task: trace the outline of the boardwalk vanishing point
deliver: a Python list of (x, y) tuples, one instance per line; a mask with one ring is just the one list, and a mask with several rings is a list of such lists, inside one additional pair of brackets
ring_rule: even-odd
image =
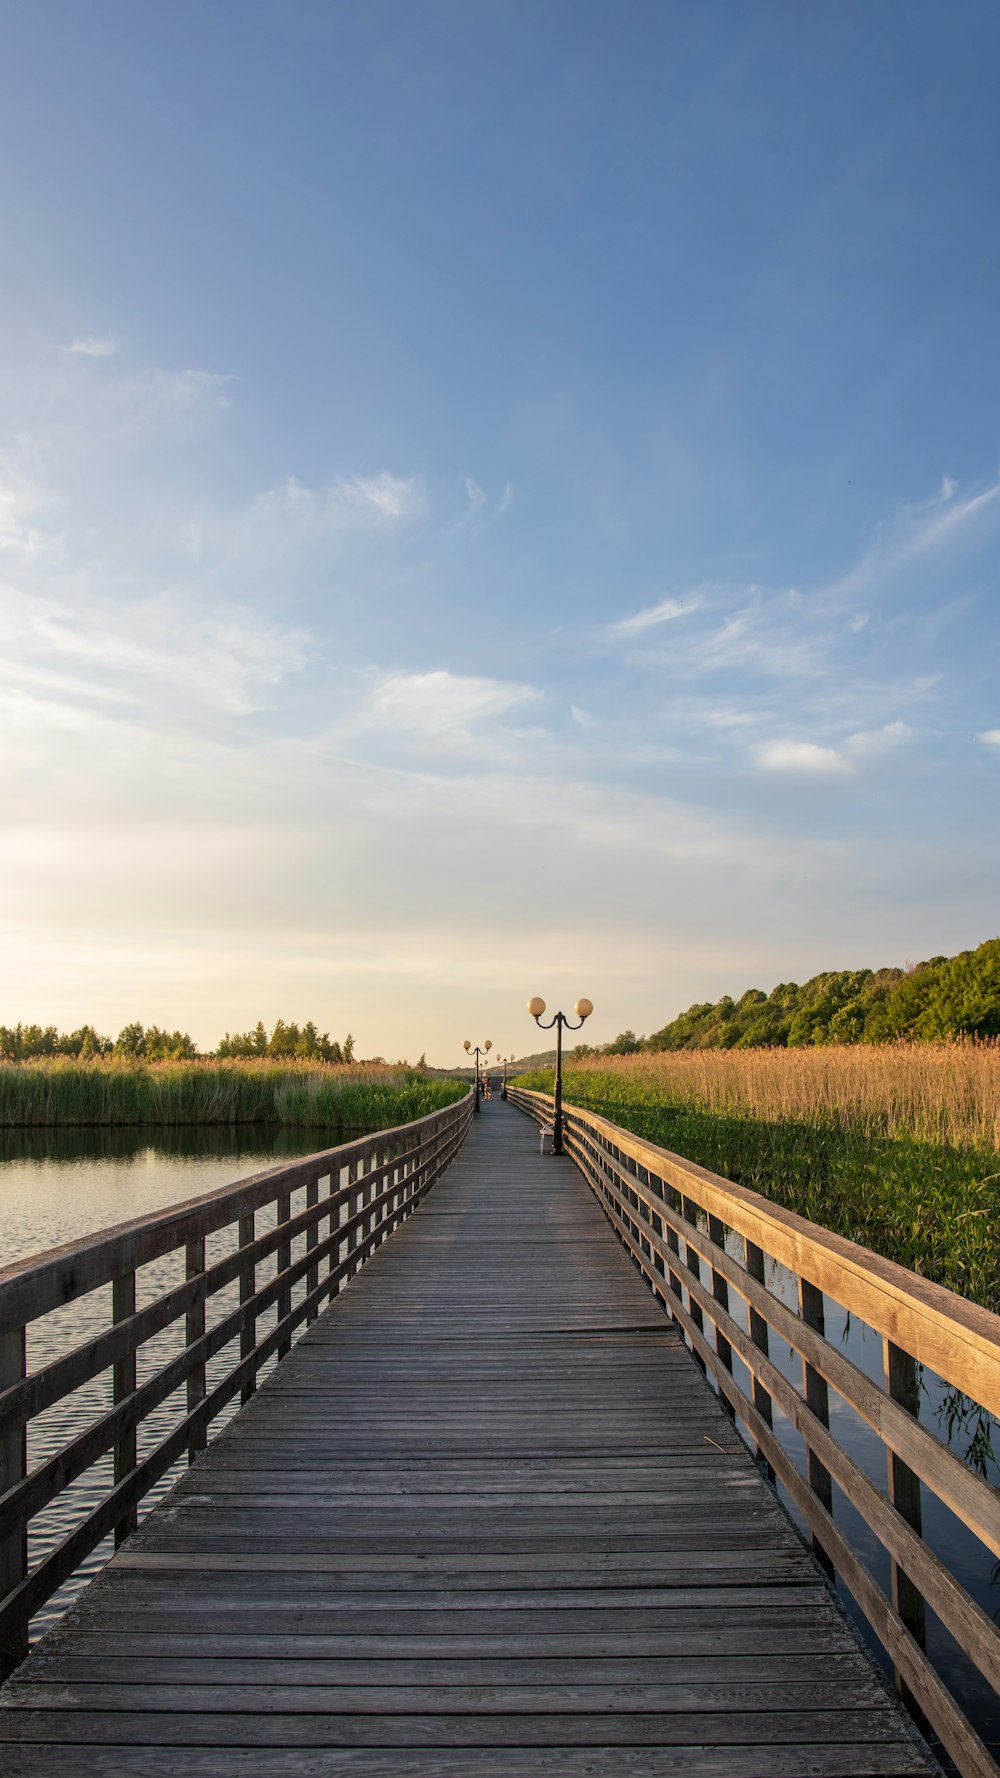
[(510, 1106), (486, 1105), (456, 1161), (404, 1227), (375, 1255), (16, 1672), (0, 1695), (0, 1773), (14, 1778), (426, 1778), (666, 1778), (818, 1778), (929, 1774), (940, 1770), (846, 1622), (833, 1593), (680, 1339), (616, 1240), (596, 1200), (569, 1158), (539, 1156), (536, 1128)]

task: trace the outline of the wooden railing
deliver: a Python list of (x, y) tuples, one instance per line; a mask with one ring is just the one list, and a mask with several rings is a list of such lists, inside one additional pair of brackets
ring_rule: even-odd
[[(831, 1577), (837, 1572), (892, 1662), (898, 1688), (918, 1719), (925, 1718), (965, 1778), (997, 1778), (999, 1768), (924, 1650), (927, 1606), (993, 1688), (1000, 1691), (1000, 1633), (921, 1536), (921, 1487), (934, 1493), (995, 1556), (1000, 1556), (1000, 1494), (916, 1420), (920, 1365), (1000, 1419), (1000, 1317), (593, 1114), (564, 1106), (563, 1145), (592, 1187), (618, 1236), (684, 1337), (733, 1418), (742, 1422), (758, 1456), (808, 1527), (816, 1554)], [(833, 1301), (881, 1335), (884, 1347), (884, 1387), (880, 1387), (824, 1337), (824, 1301)], [(879, 1490), (838, 1441), (831, 1391), (880, 1437), (886, 1453), (886, 1491)], [(859, 1513), (890, 1559), (891, 1588), (884, 1592), (844, 1532), (842, 1500)], [(765, 1286), (767, 1258), (794, 1274), (799, 1289), (797, 1313)], [(543, 1123), (552, 1121), (553, 1098), (509, 1086), (509, 1100)], [(775, 1407), (801, 1435), (806, 1456), (801, 1470), (774, 1432)], [(801, 1360), (801, 1388), (768, 1356), (770, 1330)], [(726, 1248), (727, 1231), (737, 1235), (742, 1261)]]
[[(138, 1505), (167, 1470), (206, 1446), (211, 1423), (238, 1393), (244, 1403), (254, 1391), (260, 1367), (283, 1357), (300, 1331), (412, 1211), (454, 1157), (468, 1130), (473, 1104), (471, 1091), (459, 1103), (404, 1126), (367, 1136), (8, 1266), (0, 1277), (0, 1678), (27, 1653), (30, 1619), (111, 1532), (119, 1544), (136, 1526)], [(110, 1487), (33, 1567), (29, 1561), (29, 1527), (80, 1477), (111, 1455)], [(107, 1287), (107, 1326), (83, 1342), (30, 1370), (29, 1358), (49, 1314)], [(67, 1416), (68, 1437), (38, 1464), (31, 1463), (30, 1423), (87, 1385), (104, 1397), (104, 1411), (81, 1428), (79, 1411)], [(137, 1433), (156, 1414), (154, 1446), (140, 1457)], [(163, 1274), (172, 1270), (177, 1280), (163, 1290)]]

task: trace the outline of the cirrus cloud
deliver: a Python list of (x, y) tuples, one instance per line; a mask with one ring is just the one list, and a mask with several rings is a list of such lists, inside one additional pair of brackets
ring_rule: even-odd
[(459, 675), (442, 669), (421, 673), (396, 672), (383, 678), (371, 693), (363, 717), (367, 726), (400, 729), (432, 739), (454, 738), (466, 735), (472, 725), (496, 718), (539, 698), (537, 690), (529, 684), (519, 684), (482, 676)]
[(699, 593), (684, 598), (664, 597), (654, 605), (642, 609), (628, 617), (608, 625), (606, 632), (610, 636), (627, 637), (675, 620), (700, 609), (703, 601)]

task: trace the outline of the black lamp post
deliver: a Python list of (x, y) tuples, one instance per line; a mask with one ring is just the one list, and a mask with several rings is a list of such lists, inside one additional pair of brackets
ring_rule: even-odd
[(508, 1096), (507, 1089), (507, 1070), (508, 1062), (512, 1061), (514, 1057), (501, 1057), (503, 1068), (503, 1081), (501, 1091), (501, 1096), (502, 1100), (506, 1101)]
[(476, 1089), (474, 1110), (479, 1114), (481, 1110), (481, 1094), (480, 1055), (489, 1051), (492, 1047), (492, 1040), (486, 1040), (483, 1046), (472, 1046), (469, 1040), (465, 1040), (463, 1046), (466, 1051), (475, 1056), (475, 1085)]
[(592, 1002), (585, 998), (579, 998), (573, 1007), (579, 1023), (573, 1025), (565, 1014), (557, 1012), (552, 1019), (543, 1024), (541, 1015), (546, 1011), (544, 999), (534, 997), (527, 1003), (529, 1011), (541, 1029), (556, 1028), (556, 1059), (553, 1132), (553, 1154), (563, 1153), (562, 1140), (562, 1031), (564, 1026), (571, 1030), (580, 1029), (593, 1010)]

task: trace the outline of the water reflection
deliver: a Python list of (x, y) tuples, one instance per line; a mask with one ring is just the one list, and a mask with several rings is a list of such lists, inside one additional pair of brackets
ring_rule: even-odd
[(229, 1163), (246, 1155), (265, 1156), (271, 1161), (307, 1154), (348, 1139), (348, 1134), (333, 1129), (305, 1130), (289, 1126), (211, 1124), (143, 1127), (74, 1126), (0, 1130), (0, 1167), (6, 1163), (33, 1162), (73, 1164), (90, 1161), (131, 1162), (152, 1153), (161, 1161), (180, 1158), (201, 1160), (219, 1158)]
[[(221, 1187), (278, 1163), (337, 1145), (356, 1132), (214, 1125), (147, 1129), (81, 1128), (0, 1132), (0, 1264), (5, 1264)], [(111, 1372), (104, 1371), (28, 1424), (29, 1469), (49, 1460), (111, 1407)], [(111, 1290), (107, 1285), (37, 1320), (28, 1330), (28, 1368), (32, 1372), (104, 1330), (111, 1321)], [(28, 1552), (32, 1565), (49, 1555), (111, 1488), (112, 1462), (110, 1452), (87, 1469), (31, 1522)], [(110, 1539), (98, 1546), (39, 1614), (32, 1626), (35, 1637), (49, 1627), (113, 1553)], [(183, 1251), (162, 1256), (137, 1273), (137, 1305), (141, 1307), (183, 1280)], [(144, 1457), (183, 1417), (186, 1393), (183, 1388), (157, 1406), (138, 1429), (139, 1456)], [(184, 1324), (182, 1319), (147, 1343), (138, 1353), (138, 1381), (140, 1385), (184, 1346)], [(209, 1325), (238, 1307), (238, 1286), (234, 1283), (211, 1298)], [(224, 1229), (207, 1239), (207, 1258), (210, 1265), (234, 1249), (235, 1229)], [(208, 1388), (226, 1374), (239, 1355), (236, 1343), (208, 1361)], [(185, 1466), (179, 1464), (160, 1479), (140, 1505), (140, 1518), (161, 1499)], [(275, 1224), (273, 1205), (258, 1213), (258, 1233)], [(275, 1273), (273, 1254), (258, 1265), (259, 1285)], [(261, 1315), (257, 1330), (261, 1335), (277, 1320), (275, 1307)], [(213, 1434), (238, 1408), (238, 1397), (213, 1423)], [(303, 1208), (304, 1192), (293, 1196), (293, 1209)], [(305, 1290), (302, 1282), (293, 1294), (293, 1301)]]
[(0, 1132), (0, 1265), (7, 1263), (229, 1184), (280, 1162), (322, 1150), (349, 1139), (353, 1132), (253, 1126), (183, 1126), (123, 1129), (74, 1127)]

